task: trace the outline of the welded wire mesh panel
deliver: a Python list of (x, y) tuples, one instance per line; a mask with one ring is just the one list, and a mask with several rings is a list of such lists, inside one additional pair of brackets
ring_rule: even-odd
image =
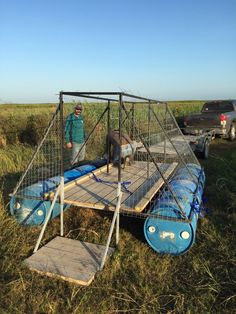
[(13, 193), (14, 194), (20, 196), (36, 198), (43, 197), (44, 193), (54, 189), (59, 185), (62, 159), (61, 156), (61, 145), (62, 131), (60, 123), (60, 112), (58, 107), (55, 113), (46, 129), (42, 140), (38, 146), (25, 172), (20, 179)]
[(192, 163), (190, 165), (189, 163), (184, 166), (179, 166), (173, 176), (164, 187), (156, 199), (154, 199), (150, 207), (150, 215), (157, 215), (169, 219), (179, 220), (184, 219), (192, 219), (193, 214), (198, 214), (200, 210), (205, 179), (204, 173), (200, 166)]
[[(129, 119), (129, 123), (123, 124), (126, 128), (123, 132), (128, 132), (132, 136), (132, 140), (136, 141), (136, 150), (134, 159), (137, 167), (137, 172), (147, 178), (139, 187), (137, 183), (137, 190), (128, 198), (126, 202), (138, 211), (142, 211), (148, 203), (152, 207), (158, 208), (158, 202), (152, 198), (157, 194), (161, 200), (166, 199), (166, 211), (165, 216), (169, 218), (180, 219), (184, 219), (188, 217), (185, 211), (183, 196), (179, 191), (184, 177), (179, 176), (179, 181), (181, 184), (170, 184), (171, 178), (178, 168), (185, 170), (184, 173), (188, 180), (193, 181), (187, 183), (197, 185), (198, 176), (195, 176), (194, 171), (189, 165), (194, 165), (198, 166), (199, 164), (189, 145), (185, 140), (172, 114), (165, 103), (139, 103), (131, 108), (125, 106), (124, 110)], [(176, 217), (176, 210), (181, 213)], [(163, 215), (163, 213), (154, 213), (157, 215)], [(176, 208), (173, 211), (173, 205)]]
[(172, 113), (166, 104), (159, 104), (155, 105), (152, 105), (151, 111), (152, 113), (152, 119), (159, 125), (160, 131), (158, 136), (158, 140), (157, 147), (163, 148), (164, 157), (170, 159), (177, 161), (180, 165), (190, 163), (199, 164), (199, 163), (190, 146), (183, 135)]
[[(151, 200), (156, 193), (162, 186), (173, 171), (177, 164), (174, 165), (166, 163), (160, 163), (160, 160), (151, 154), (149, 149), (152, 143), (151, 140), (158, 136), (160, 132), (160, 128), (156, 122), (152, 121), (150, 106), (150, 103), (141, 102), (133, 104), (124, 104), (122, 115), (122, 134), (127, 134), (130, 138), (132, 140), (131, 145), (133, 149), (133, 156), (129, 156), (130, 153), (124, 154), (123, 162), (125, 168), (124, 175), (132, 169), (133, 175), (130, 179), (130, 190), (132, 187), (132, 192), (123, 204), (125, 207), (132, 208), (137, 211), (142, 211)], [(129, 161), (127, 164), (124, 156), (127, 156)], [(123, 149), (129, 151), (124, 144)]]
[[(195, 170), (199, 168), (199, 163), (196, 157), (182, 133), (177, 124), (176, 121), (168, 107), (166, 106), (166, 110), (159, 112), (154, 107), (153, 113), (158, 122), (162, 127), (162, 133), (164, 136), (163, 145), (165, 148), (165, 153), (169, 158), (178, 162), (178, 169), (179, 175), (175, 176), (174, 177), (163, 190), (158, 201), (154, 205), (156, 214), (177, 219), (184, 218), (189, 218), (191, 214), (191, 205), (194, 201), (194, 194), (197, 189), (199, 173)], [(157, 113), (161, 114), (159, 119)]]

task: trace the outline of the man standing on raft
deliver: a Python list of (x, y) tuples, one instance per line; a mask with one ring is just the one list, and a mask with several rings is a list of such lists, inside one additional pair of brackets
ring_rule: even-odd
[(66, 146), (68, 149), (72, 149), (71, 160), (71, 165), (75, 164), (79, 161), (83, 161), (85, 158), (85, 139), (84, 120), (81, 114), (82, 110), (83, 110), (82, 105), (78, 103), (74, 108), (74, 112), (68, 115), (66, 119), (65, 130), (65, 136)]

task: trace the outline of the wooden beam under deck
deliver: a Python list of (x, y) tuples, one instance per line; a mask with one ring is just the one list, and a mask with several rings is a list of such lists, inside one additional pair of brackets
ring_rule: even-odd
[[(65, 186), (65, 196), (64, 203), (86, 208), (115, 210), (117, 195), (117, 168), (111, 165), (109, 175), (106, 171), (106, 167), (96, 170), (95, 176), (91, 173), (85, 177), (75, 180), (76, 181)], [(140, 212), (144, 210), (147, 205), (160, 189), (164, 185), (164, 181), (153, 163), (149, 163), (149, 177), (147, 177), (147, 162), (141, 161), (135, 161), (135, 164), (122, 169), (122, 182), (129, 182), (131, 183), (126, 185), (126, 188), (122, 187), (123, 195), (121, 205), (121, 211), (136, 212)], [(175, 162), (168, 164), (158, 164), (165, 179), (168, 179), (177, 167), (177, 163)]]

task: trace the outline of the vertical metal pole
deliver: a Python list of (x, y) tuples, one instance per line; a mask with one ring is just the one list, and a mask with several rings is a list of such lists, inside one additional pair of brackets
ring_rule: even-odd
[(107, 118), (107, 173), (109, 173), (109, 164), (111, 155), (110, 148), (110, 135), (109, 137), (111, 129), (110, 128), (110, 100), (108, 100), (108, 104), (107, 109), (108, 107)]
[[(166, 161), (166, 138), (165, 134), (163, 134), (164, 138), (164, 164)], [(165, 110), (165, 116), (164, 127), (166, 131), (167, 125), (167, 118), (166, 120), (167, 112), (167, 105), (166, 103)]]
[[(120, 206), (121, 202), (120, 195), (122, 193), (121, 190), (121, 184), (122, 183), (118, 182), (117, 191), (117, 202), (120, 202), (118, 209), (117, 210), (116, 227), (116, 246), (118, 246), (119, 240), (119, 232), (120, 216)], [(120, 201), (119, 200), (120, 198)]]
[(122, 94), (119, 94), (119, 141), (120, 145), (119, 154), (119, 158), (118, 175), (118, 182), (121, 182), (121, 152), (122, 136)]
[[(119, 97), (119, 140), (120, 144), (119, 159), (118, 179), (117, 196), (117, 201), (121, 193), (121, 154), (122, 136), (122, 104), (123, 106), (122, 99), (122, 94), (120, 94)], [(119, 239), (119, 234), (120, 216), (120, 208), (119, 206), (117, 211), (116, 228), (116, 245), (118, 245)]]
[(63, 236), (64, 234), (64, 177), (61, 177), (61, 181), (60, 188), (61, 186), (60, 193), (60, 236)]
[(118, 217), (119, 213), (119, 211), (121, 203), (122, 196), (122, 192), (120, 192), (120, 194), (117, 200), (116, 208), (114, 213), (111, 225), (109, 232), (105, 249), (102, 259), (100, 267), (100, 270), (102, 270), (104, 266), (105, 262), (109, 247), (111, 241), (112, 235), (114, 229), (115, 223)]
[(33, 252), (34, 254), (37, 251), (43, 236), (49, 220), (50, 218), (55, 204), (58, 196), (60, 192), (61, 188), (60, 184), (57, 188), (56, 192), (54, 196), (54, 198), (51, 205), (44, 222), (44, 224), (42, 228), (38, 239)]
[[(150, 111), (150, 107), (151, 105), (149, 100), (148, 107), (148, 145), (150, 148), (150, 122), (151, 118)], [(147, 178), (149, 178), (150, 172), (150, 159), (148, 154), (147, 158), (148, 156), (147, 165)]]
[(132, 120), (131, 124), (132, 122), (132, 126), (131, 133), (132, 131), (131, 138), (132, 140), (136, 139), (134, 137), (134, 103), (132, 103), (132, 109), (131, 107), (132, 113), (132, 117), (130, 118), (132, 119), (131, 122)]
[(60, 173), (61, 171), (60, 186), (60, 236), (63, 236), (64, 234), (64, 127), (63, 116), (64, 111), (63, 100), (63, 94), (64, 93), (60, 92), (60, 125), (61, 145), (61, 168)]

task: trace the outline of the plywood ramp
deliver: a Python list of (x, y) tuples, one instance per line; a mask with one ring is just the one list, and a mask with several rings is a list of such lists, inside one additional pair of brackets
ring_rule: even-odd
[[(90, 284), (94, 278), (96, 273), (99, 269), (103, 255), (105, 250), (105, 246), (80, 241), (61, 237), (57, 237), (41, 248), (35, 253), (24, 261), (29, 268), (41, 274), (65, 280), (77, 284), (86, 286)], [(114, 250), (113, 248), (108, 248), (108, 257), (112, 254)]]
[[(137, 212), (141, 212), (164, 184), (163, 176), (167, 180), (173, 172), (177, 166), (177, 162), (163, 164), (159, 163), (158, 166), (161, 172), (161, 175), (160, 173), (152, 162), (136, 161), (134, 165), (128, 166), (122, 169), (122, 182), (129, 183), (124, 185), (123, 186), (123, 194), (121, 204), (121, 211)], [(82, 207), (100, 209), (105, 209), (114, 210), (116, 205), (118, 169), (110, 165), (109, 173), (106, 172), (106, 168), (102, 169), (95, 174), (91, 173), (87, 176), (65, 185), (65, 196), (64, 203)]]

